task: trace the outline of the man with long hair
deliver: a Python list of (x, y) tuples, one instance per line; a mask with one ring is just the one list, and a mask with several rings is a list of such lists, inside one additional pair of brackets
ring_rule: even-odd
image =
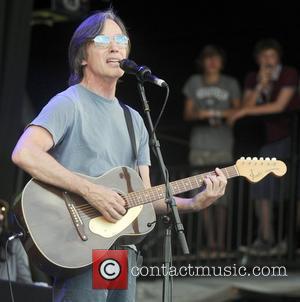
[[(129, 108), (132, 117), (138, 152), (137, 159), (134, 158), (123, 110), (115, 95), (116, 87), (118, 80), (124, 73), (119, 66), (119, 61), (129, 56), (130, 43), (126, 29), (120, 18), (111, 10), (103, 12), (97, 12), (82, 22), (76, 30), (69, 45), (69, 58), (71, 75), (69, 81), (70, 87), (53, 98), (49, 102), (27, 128), (18, 142), (12, 156), (14, 162), (34, 177), (44, 182), (77, 194), (81, 196), (101, 213), (105, 219), (113, 223), (117, 222), (126, 213), (125, 202), (122, 197), (110, 188), (94, 184), (70, 171), (74, 171), (91, 176), (98, 176), (117, 166), (128, 166), (138, 170), (146, 188), (151, 187), (149, 173), (150, 160), (148, 142), (148, 135), (142, 118), (135, 110)], [(65, 279), (57, 279), (54, 285), (56, 301), (135, 301), (135, 278), (129, 273), (128, 280), (128, 290), (92, 290), (92, 274), (90, 270), (81, 274)], [(180, 211), (197, 211), (209, 205), (224, 193), (226, 180), (220, 169), (216, 169), (216, 176), (211, 176), (205, 179), (206, 190), (191, 199), (176, 198), (177, 205)], [(136, 259), (135, 247), (117, 247), (128, 249), (128, 258), (129, 268), (135, 265)], [(163, 199), (154, 203), (155, 210), (161, 213), (166, 212), (166, 206)]]
[[(269, 115), (293, 110), (299, 108), (299, 97), (297, 89), (299, 82), (299, 76), (296, 69), (282, 64), (281, 60), (282, 54), (282, 48), (278, 41), (271, 39), (264, 39), (257, 42), (254, 49), (254, 57), (258, 66), (258, 70), (250, 73), (246, 77), (242, 108), (233, 114), (229, 119), (232, 124), (243, 117), (250, 116)], [(279, 192), (280, 184), (279, 179), (273, 178), (267, 178), (262, 181), (251, 188), (251, 198), (255, 200), (256, 215), (258, 220), (258, 224), (257, 237), (250, 251), (255, 253), (264, 254), (272, 251), (275, 242), (273, 212), (275, 202), (279, 202)], [(279, 115), (269, 119), (264, 119), (263, 123), (265, 130), (265, 141), (259, 152), (259, 157), (274, 157), (287, 160), (290, 155), (290, 116)], [(285, 252), (286, 248), (285, 242), (280, 242), (274, 252), (280, 251)], [(287, 185), (283, 187), (287, 192)]]

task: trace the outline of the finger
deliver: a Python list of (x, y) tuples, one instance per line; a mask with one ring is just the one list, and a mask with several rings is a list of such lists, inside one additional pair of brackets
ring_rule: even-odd
[(120, 220), (123, 216), (117, 212), (114, 208), (110, 208), (108, 211), (111, 217), (116, 220)]
[(212, 183), (211, 179), (207, 176), (206, 176), (203, 181), (204, 181), (205, 187), (206, 185), (206, 190), (207, 192), (211, 192), (212, 190)]
[(223, 172), (220, 168), (216, 167), (218, 168), (215, 168), (215, 171), (218, 176), (224, 176), (225, 177), (224, 173)]
[(101, 210), (101, 214), (105, 217), (104, 218), (110, 222), (114, 223), (118, 221), (112, 217), (109, 212), (105, 210)]
[(211, 175), (211, 179), (213, 184), (213, 189), (214, 191), (218, 191), (220, 186), (220, 181), (219, 177), (218, 177), (215, 175)]
[(125, 213), (126, 215), (126, 210), (124, 206), (118, 203), (118, 201), (115, 201), (113, 205), (113, 209), (117, 211), (117, 213), (123, 216)]
[(116, 200), (118, 204), (122, 205), (124, 207), (126, 204), (125, 200), (116, 192), (114, 192), (113, 196)]
[(220, 194), (224, 195), (227, 183), (227, 179), (220, 169), (219, 169), (222, 174), (223, 175), (218, 176), (220, 183), (219, 190)]
[(209, 174), (208, 179), (209, 179), (211, 184), (210, 188), (210, 192), (213, 192), (214, 188), (214, 180), (212, 176), (210, 175)]
[(218, 177), (217, 176), (217, 180), (218, 184), (217, 183), (218, 192), (219, 192), (223, 189), (224, 183), (222, 178)]
[(220, 176), (217, 176), (218, 183), (218, 187), (220, 191), (221, 190), (225, 187), (226, 180), (227, 179)]
[(217, 175), (222, 181), (223, 182), (226, 184), (227, 183), (227, 179), (225, 175), (221, 169), (220, 168), (216, 168), (215, 171)]

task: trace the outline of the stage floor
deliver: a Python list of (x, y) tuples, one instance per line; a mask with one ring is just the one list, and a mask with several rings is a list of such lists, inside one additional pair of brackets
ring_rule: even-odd
[[(209, 277), (187, 278), (180, 278), (174, 279), (173, 302), (203, 302), (240, 301), (300, 301), (300, 273), (288, 273), (287, 277), (238, 277)], [(162, 280), (146, 281), (138, 280), (137, 289), (137, 302), (162, 301)]]

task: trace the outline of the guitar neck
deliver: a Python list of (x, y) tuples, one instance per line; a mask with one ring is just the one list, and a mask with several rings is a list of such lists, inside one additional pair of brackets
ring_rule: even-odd
[[(155, 201), (165, 198), (166, 194), (166, 190), (165, 185), (158, 185), (142, 191), (132, 192), (126, 196), (127, 206), (129, 208)], [(175, 195), (199, 188), (203, 185), (204, 178), (208, 175), (215, 175), (214, 171), (204, 173), (200, 174), (189, 177), (183, 179), (170, 182), (170, 186), (172, 194)], [(226, 177), (228, 179), (239, 176), (238, 170), (236, 168), (234, 164), (233, 166), (220, 169)]]

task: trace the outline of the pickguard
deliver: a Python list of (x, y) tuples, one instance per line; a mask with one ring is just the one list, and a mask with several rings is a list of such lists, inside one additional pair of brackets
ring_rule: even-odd
[(114, 223), (108, 221), (102, 216), (97, 217), (90, 220), (89, 225), (89, 227), (90, 231), (94, 233), (103, 237), (108, 238), (115, 236), (120, 233), (136, 219), (139, 215), (142, 210), (143, 206), (144, 205), (140, 205), (129, 209), (126, 214), (126, 215), (116, 222)]

